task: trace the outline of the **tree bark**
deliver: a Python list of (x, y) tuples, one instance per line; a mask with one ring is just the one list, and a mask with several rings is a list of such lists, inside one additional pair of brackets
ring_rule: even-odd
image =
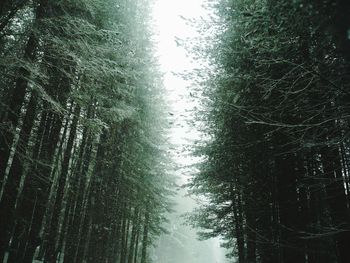
[(280, 236), (280, 243), (283, 263), (300, 263), (305, 262), (304, 246), (298, 235), (300, 228), (300, 213), (299, 207), (300, 205), (297, 194), (297, 179), (299, 175), (296, 169), (297, 165), (295, 149), (294, 149), (289, 141), (281, 134), (276, 134), (275, 143), (276, 147), (275, 158), (275, 163), (276, 183), (278, 191), (278, 204), (279, 214)]
[(77, 105), (74, 111), (72, 123), (70, 127), (70, 130), (66, 148), (61, 166), (61, 170), (58, 183), (58, 187), (54, 204), (53, 209), (53, 213), (51, 223), (49, 226), (49, 237), (45, 255), (44, 262), (51, 263), (55, 263), (56, 261), (58, 252), (56, 248), (57, 244), (57, 239), (59, 236), (58, 230), (59, 228), (59, 219), (62, 209), (62, 205), (64, 193), (66, 187), (66, 183), (68, 175), (73, 147), (76, 136), (77, 128), (78, 121), (80, 113), (80, 107)]
[(73, 175), (71, 185), (72, 183), (72, 189), (69, 194), (71, 199), (70, 201), (75, 205), (74, 213), (72, 212), (72, 217), (69, 222), (67, 234), (66, 239), (66, 245), (65, 254), (67, 254), (67, 262), (77, 262), (77, 257), (78, 252), (80, 245), (85, 246), (84, 241), (80, 236), (86, 234), (87, 228), (83, 229), (83, 223), (88, 212), (84, 210), (84, 205), (86, 210), (86, 205), (84, 201), (84, 195), (86, 194), (86, 190), (87, 174), (91, 158), (92, 150), (92, 138), (90, 135), (86, 140), (87, 134), (87, 130), (83, 132), (82, 148), (79, 159), (81, 159), (82, 165), (81, 169), (79, 169), (80, 164), (78, 162), (78, 168), (75, 174)]
[(324, 147), (321, 152), (322, 158), (323, 170), (326, 178), (329, 178), (329, 182), (326, 187), (327, 197), (328, 202), (334, 227), (336, 227), (339, 232), (335, 234), (335, 236), (338, 252), (338, 259), (339, 263), (345, 263), (350, 262), (350, 255), (348, 252), (348, 244), (350, 244), (350, 224), (349, 209), (347, 206), (347, 198), (345, 194), (344, 183), (342, 173), (342, 167), (340, 158), (340, 154), (338, 148), (334, 146), (333, 148), (328, 147)]
[[(0, 179), (4, 184), (5, 173), (11, 150), (15, 133), (15, 130), (18, 124), (21, 109), (24, 102), (25, 96), (28, 86), (28, 80), (30, 76), (30, 72), (23, 67), (21, 67), (18, 74), (19, 76), (16, 81), (12, 97), (8, 106), (8, 110), (2, 121), (4, 128), (0, 135), (0, 160), (2, 160), (0, 163)], [(24, 55), (24, 59), (29, 62), (33, 62), (35, 60), (38, 43), (38, 39), (32, 34), (31, 34), (26, 45)], [(47, 6), (48, 0), (41, 0), (38, 8), (36, 12), (36, 21), (44, 17), (45, 17), (45, 11)], [(3, 245), (0, 240), (0, 260), (2, 259), (3, 249)]]
[(12, 229), (15, 223), (15, 206), (18, 195), (20, 188), (20, 183), (23, 173), (23, 164), (25, 160), (22, 156), (26, 156), (27, 152), (28, 143), (30, 138), (31, 131), (33, 127), (36, 110), (38, 95), (36, 92), (33, 92), (29, 102), (26, 114), (23, 121), (23, 125), (21, 129), (19, 137), (19, 141), (13, 159), (6, 184), (3, 190), (3, 195), (0, 201), (0, 233), (2, 233), (0, 239), (0, 244), (1, 249), (0, 256), (0, 263), (3, 259), (4, 251), (10, 239)]
[(129, 250), (128, 259), (128, 263), (133, 263), (135, 255), (134, 254), (134, 249), (136, 245), (136, 240), (137, 228), (139, 224), (138, 219), (138, 208), (135, 208), (132, 224), (131, 238), (129, 247), (128, 252)]
[[(32, 218), (31, 227), (29, 233), (27, 244), (23, 260), (23, 263), (31, 263), (33, 259), (34, 253), (37, 246), (37, 242), (48, 200), (51, 181), (50, 175), (55, 149), (59, 140), (59, 136), (63, 121), (61, 116), (53, 116), (53, 124), (46, 128), (49, 133), (42, 146), (40, 157), (40, 161), (44, 165), (39, 165), (37, 170), (32, 171), (28, 176), (27, 188), (31, 189), (23, 199), (30, 203), (24, 207), (25, 217), (28, 219)], [(30, 200), (39, 200), (35, 207)], [(44, 179), (39, 179), (38, 176), (42, 176)], [(31, 211), (35, 211), (32, 216)]]
[[(146, 209), (145, 214), (143, 231), (142, 246), (141, 259), (140, 263), (147, 263), (148, 259), (147, 251), (148, 249), (148, 238), (149, 232), (148, 234), (149, 228), (149, 224), (150, 216), (149, 218), (149, 213)], [(147, 210), (147, 205), (146, 208)]]

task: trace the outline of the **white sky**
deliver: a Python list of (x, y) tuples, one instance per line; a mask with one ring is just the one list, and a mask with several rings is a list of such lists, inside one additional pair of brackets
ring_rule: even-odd
[[(185, 71), (190, 71), (199, 66), (194, 64), (187, 54), (185, 49), (177, 44), (175, 40), (196, 37), (198, 33), (196, 29), (188, 25), (185, 19), (198, 19), (206, 16), (206, 11), (202, 6), (204, 0), (155, 0), (153, 14), (156, 48), (161, 70), (164, 72), (164, 84), (167, 94), (167, 102), (170, 109), (169, 120), (171, 124), (169, 131), (169, 142), (173, 145), (170, 149), (170, 155), (178, 168), (177, 172), (181, 183), (185, 182), (187, 176), (195, 171), (186, 166), (197, 162), (200, 160), (191, 156), (191, 149), (195, 140), (201, 139), (201, 133), (198, 131), (193, 123), (194, 119), (193, 113), (198, 105), (198, 99), (193, 98), (190, 93), (194, 84), (173, 73), (182, 73)], [(183, 197), (184, 192), (178, 194), (179, 205), (176, 208), (178, 213), (183, 213), (193, 209), (195, 205), (193, 201), (190, 197)], [(223, 256), (223, 252), (219, 247), (219, 242), (217, 238), (207, 242), (205, 246), (211, 246), (214, 257), (218, 263), (224, 262)], [(194, 234), (193, 237), (193, 242), (197, 242)], [(190, 258), (188, 262), (192, 262)]]
[(175, 37), (185, 38), (194, 36), (196, 33), (194, 29), (187, 25), (185, 20), (181, 18), (181, 16), (187, 18), (199, 18), (203, 13), (201, 6), (203, 0), (156, 0), (154, 8), (154, 18), (158, 33), (158, 49), (160, 56), (160, 62), (165, 70), (182, 70), (184, 66), (187, 70), (190, 66), (188, 58), (187, 58), (183, 49), (177, 47), (175, 41)]
[[(198, 102), (190, 97), (191, 87), (192, 84), (173, 73), (182, 73), (185, 71), (191, 71), (196, 65), (191, 64), (191, 60), (187, 55), (185, 49), (176, 43), (176, 38), (185, 39), (189, 37), (193, 37), (197, 34), (195, 29), (188, 25), (182, 17), (190, 19), (199, 18), (203, 13), (201, 6), (203, 0), (156, 0), (153, 11), (153, 15), (155, 26), (156, 35), (155, 39), (157, 44), (157, 54), (161, 68), (164, 73), (164, 84), (168, 93), (167, 97), (173, 116), (173, 125), (170, 131), (169, 139), (171, 143), (184, 147), (195, 140), (200, 138), (200, 134), (193, 126), (187, 123), (193, 119), (192, 113)], [(182, 154), (177, 157), (179, 162), (181, 158), (184, 165), (194, 161)]]

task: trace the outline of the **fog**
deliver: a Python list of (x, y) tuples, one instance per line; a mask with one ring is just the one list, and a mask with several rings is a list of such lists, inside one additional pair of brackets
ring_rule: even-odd
[(218, 239), (214, 239), (203, 241), (198, 241), (197, 239), (196, 230), (183, 224), (183, 220), (181, 214), (190, 210), (196, 206), (195, 202), (188, 197), (184, 197), (186, 189), (181, 189), (176, 198), (177, 204), (175, 208), (176, 212), (170, 215), (170, 220), (169, 229), (170, 234), (161, 236), (158, 242), (153, 260), (158, 263), (221, 263), (225, 262), (224, 252), (222, 248), (220, 248)]
[(165, 226), (170, 233), (161, 236), (152, 254), (152, 261), (159, 263), (225, 263), (224, 249), (220, 248), (220, 239), (212, 239), (200, 242), (197, 238), (196, 230), (184, 224), (183, 214), (191, 211), (198, 205), (191, 196), (188, 196), (188, 189), (181, 187), (197, 171), (191, 165), (201, 160), (193, 157), (191, 151), (195, 141), (200, 139), (203, 135), (198, 129), (199, 123), (195, 119), (194, 112), (199, 106), (199, 98), (193, 98), (191, 90), (195, 89), (194, 84), (182, 78), (179, 74), (199, 67), (200, 62), (192, 61), (184, 48), (177, 43), (176, 39), (184, 39), (195, 37), (198, 32), (191, 26), (187, 24), (186, 20), (204, 17), (206, 11), (202, 8), (203, 0), (179, 0), (175, 1), (169, 0), (157, 0), (154, 6), (153, 12), (155, 40), (160, 67), (164, 75), (164, 83), (169, 111), (169, 123), (168, 138), (170, 146), (168, 152), (174, 164), (174, 170), (172, 174), (176, 179), (178, 186), (174, 200), (176, 204), (173, 208), (174, 212), (169, 215), (169, 224)]

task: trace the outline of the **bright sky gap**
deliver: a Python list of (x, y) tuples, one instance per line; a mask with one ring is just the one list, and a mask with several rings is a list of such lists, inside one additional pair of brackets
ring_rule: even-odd
[[(175, 1), (169, 0), (157, 0), (154, 5), (153, 12), (156, 50), (160, 68), (164, 75), (164, 86), (167, 93), (167, 101), (171, 116), (171, 126), (169, 132), (169, 142), (173, 145), (169, 151), (175, 164), (179, 169), (175, 172), (178, 177), (179, 184), (186, 182), (188, 177), (196, 171), (187, 167), (199, 160), (194, 158), (189, 150), (196, 140), (200, 139), (202, 134), (190, 122), (194, 121), (193, 111), (195, 110), (198, 103), (195, 99), (191, 98), (191, 82), (182, 78), (179, 74), (192, 70), (198, 66), (191, 59), (184, 48), (176, 41), (196, 37), (198, 33), (195, 28), (185, 21), (199, 18), (205, 16), (205, 11), (203, 7), (204, 0), (179, 0)], [(186, 196), (186, 189), (180, 189), (175, 199), (177, 204), (175, 208), (175, 213), (170, 216), (170, 235), (161, 236), (154, 260), (158, 263), (221, 263), (225, 262), (223, 249), (220, 248), (220, 241), (216, 239), (201, 242), (197, 240), (196, 230), (190, 228), (182, 225), (183, 221), (181, 214), (189, 212), (197, 205), (190, 197)], [(170, 245), (172, 249), (168, 252)]]

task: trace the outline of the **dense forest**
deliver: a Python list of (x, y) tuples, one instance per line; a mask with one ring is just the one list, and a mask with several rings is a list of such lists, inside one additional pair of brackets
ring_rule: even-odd
[(163, 232), (161, 224), (165, 219), (164, 215), (168, 208), (168, 196), (170, 182), (165, 175), (166, 158), (161, 147), (163, 133), (161, 105), (160, 78), (153, 54), (149, 25), (149, 2), (142, 0), (135, 1), (113, 0), (1, 0), (0, 5), (0, 120), (0, 175), (1, 191), (0, 214), (0, 262), (31, 263), (34, 258), (48, 262), (83, 262), (117, 262), (140, 263), (149, 262), (149, 250), (156, 236)]
[[(35, 260), (47, 263), (151, 263), (150, 250), (159, 236), (168, 231), (163, 227), (171, 208), (171, 198), (176, 185), (169, 174), (171, 164), (166, 141), (169, 113), (165, 104), (162, 79), (154, 49), (151, 12), (152, 0), (0, 0), (0, 263), (31, 263)], [(231, 261), (242, 263), (350, 263), (350, 225), (350, 0), (205, 0), (212, 15), (200, 42), (190, 52), (209, 64), (186, 76), (201, 86), (190, 94), (198, 97), (202, 104), (196, 115), (205, 135), (193, 148), (200, 160), (189, 183), (190, 193), (199, 196), (202, 205), (187, 217), (189, 224), (198, 229), (200, 238), (220, 237)]]
[(223, 236), (225, 244), (240, 263), (253, 263), (345, 263), (350, 262), (350, 211), (349, 207), (350, 147), (349, 132), (350, 90), (350, 1), (344, 0), (331, 1), (301, 0), (290, 1), (270, 0), (224, 0), (209, 2), (215, 12), (216, 33), (212, 38), (212, 45), (203, 55), (207, 54), (211, 70), (203, 84), (203, 94), (208, 110), (199, 116), (206, 124), (205, 131), (211, 139), (197, 146), (197, 154), (205, 159), (199, 166), (200, 171), (190, 184), (193, 192), (205, 196), (209, 202), (196, 211), (190, 218), (193, 225), (202, 227), (201, 237)]

